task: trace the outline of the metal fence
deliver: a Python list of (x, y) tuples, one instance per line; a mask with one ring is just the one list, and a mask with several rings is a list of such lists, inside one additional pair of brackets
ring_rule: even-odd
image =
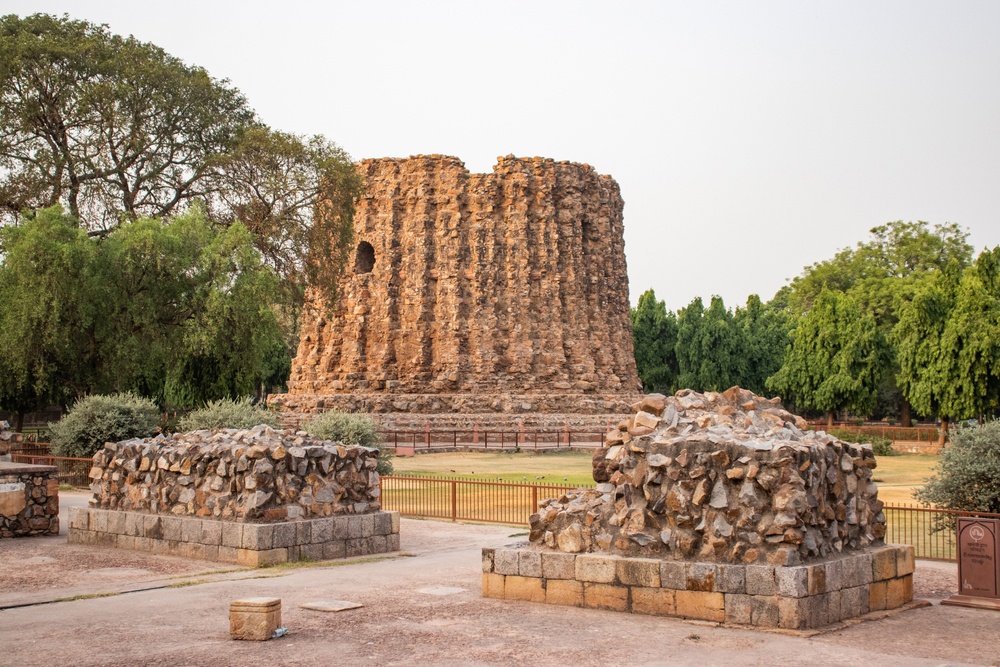
[(886, 542), (914, 545), (916, 558), (952, 561), (956, 560), (956, 518), (961, 517), (1000, 518), (1000, 514), (993, 513), (947, 510), (908, 505), (887, 505), (884, 509), (887, 521)]
[(450, 430), (380, 430), (382, 442), (396, 449), (411, 449), (415, 452), (423, 452), (465, 449), (487, 451), (508, 451), (512, 450), (539, 451), (580, 448), (596, 448), (604, 446), (605, 431), (533, 430), (505, 430), (454, 429)]
[(60, 483), (80, 487), (89, 485), (89, 474), (92, 464), (92, 458), (65, 457), (52, 455), (49, 443), (32, 443), (20, 442), (10, 452), (12, 463), (19, 463), (57, 466)]
[(393, 476), (381, 477), (381, 495), (383, 509), (399, 511), (404, 516), (515, 525), (527, 525), (530, 515), (537, 511), (539, 502), (547, 498), (556, 497), (577, 487), (558, 485), (536, 485), (437, 477), (403, 476)]

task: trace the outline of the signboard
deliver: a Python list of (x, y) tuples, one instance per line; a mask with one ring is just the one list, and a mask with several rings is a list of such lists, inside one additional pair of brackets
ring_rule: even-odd
[(958, 562), (959, 593), (941, 603), (991, 608), (1000, 610), (1000, 519), (991, 519), (967, 517), (958, 517), (956, 530)]

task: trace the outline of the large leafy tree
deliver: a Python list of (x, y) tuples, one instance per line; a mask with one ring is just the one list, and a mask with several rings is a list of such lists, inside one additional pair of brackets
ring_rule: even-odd
[(733, 324), (739, 344), (739, 353), (742, 358), (741, 370), (737, 384), (760, 395), (767, 393), (766, 380), (780, 369), (790, 342), (790, 331), (794, 320), (787, 310), (762, 303), (758, 295), (749, 295), (745, 308), (736, 308), (733, 318)]
[(103, 237), (89, 237), (56, 206), (2, 232), (4, 258), (0, 266), (0, 362), (0, 405), (20, 411), (53, 400), (66, 404), (74, 397), (131, 390), (175, 406), (194, 406), (216, 398), (248, 396), (273, 379), (275, 356), (289, 354), (270, 304), (278, 277), (266, 266), (248, 231), (238, 222), (222, 230), (209, 225), (199, 208), (165, 221), (146, 219), (125, 222)]
[(657, 300), (653, 289), (649, 289), (640, 296), (637, 306), (630, 311), (637, 370), (645, 390), (649, 392), (670, 393), (677, 385), (678, 372), (675, 348), (677, 337), (677, 319), (675, 313), (667, 311), (664, 302)]
[(90, 232), (110, 231), (122, 221), (149, 217), (159, 219), (183, 211), (195, 201), (202, 201), (211, 221), (223, 227), (239, 219), (251, 230), (263, 257), (293, 286), (285, 295), (299, 304), (306, 281), (332, 300), (350, 241), (354, 200), (361, 187), (348, 155), (322, 137), (303, 138), (270, 130), (258, 120), (241, 93), (226, 81), (213, 78), (202, 68), (188, 65), (154, 45), (110, 33), (108, 28), (81, 21), (38, 14), (21, 19), (13, 14), (0, 18), (0, 213), (15, 222), (22, 211), (60, 203)]
[(734, 324), (733, 313), (726, 308), (722, 297), (713, 296), (708, 309), (704, 309), (700, 296), (678, 312), (678, 335), (676, 349), (679, 371), (678, 385), (700, 391), (721, 391), (739, 383), (743, 375), (745, 360), (742, 354), (739, 332)]
[(889, 350), (885, 337), (875, 324), (875, 316), (862, 310), (856, 300), (844, 293), (823, 289), (807, 312), (799, 321), (792, 335), (792, 342), (781, 369), (766, 382), (768, 388), (792, 399), (798, 407), (825, 411), (828, 416), (828, 425), (832, 427), (835, 412), (846, 409), (861, 413), (867, 412), (875, 402)]
[(927, 278), (903, 312), (893, 332), (900, 365), (899, 382), (904, 393), (916, 408), (925, 414), (936, 414), (942, 421), (941, 441), (945, 440), (949, 421), (988, 414), (1000, 406), (1000, 268), (1000, 247), (982, 253), (973, 266), (960, 270), (957, 261), (948, 270)]

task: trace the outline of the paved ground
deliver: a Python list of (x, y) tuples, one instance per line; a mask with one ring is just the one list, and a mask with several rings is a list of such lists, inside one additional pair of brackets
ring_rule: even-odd
[[(480, 598), (480, 549), (524, 540), (515, 529), (403, 520), (402, 548), (413, 555), (296, 569), (221, 570), (209, 563), (66, 545), (64, 538), (0, 541), (0, 605), (29, 604), (0, 611), (0, 665), (302, 665), (356, 664), (389, 665), (761, 665), (809, 663), (813, 665), (1000, 665), (1000, 613), (934, 605), (810, 638), (598, 611)], [(281, 597), (288, 637), (263, 643), (235, 642), (228, 639), (228, 603), (235, 598), (259, 595)], [(916, 588), (923, 597), (944, 598), (954, 586), (954, 565), (918, 562)], [(334, 614), (300, 610), (300, 604), (323, 600), (350, 600), (366, 605), (359, 609)], [(86, 502), (84, 495), (64, 494), (63, 505)], [(136, 588), (149, 589), (103, 597), (87, 596)], [(46, 557), (27, 568), (20, 560)], [(77, 600), (38, 604), (75, 595)], [(28, 569), (49, 574), (31, 579)]]

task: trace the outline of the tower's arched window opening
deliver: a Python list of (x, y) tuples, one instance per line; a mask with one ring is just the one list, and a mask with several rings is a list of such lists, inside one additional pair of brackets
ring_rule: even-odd
[(361, 241), (358, 245), (356, 250), (354, 266), (354, 272), (359, 274), (370, 273), (373, 269), (375, 262), (375, 254), (373, 246), (369, 243), (365, 241)]

